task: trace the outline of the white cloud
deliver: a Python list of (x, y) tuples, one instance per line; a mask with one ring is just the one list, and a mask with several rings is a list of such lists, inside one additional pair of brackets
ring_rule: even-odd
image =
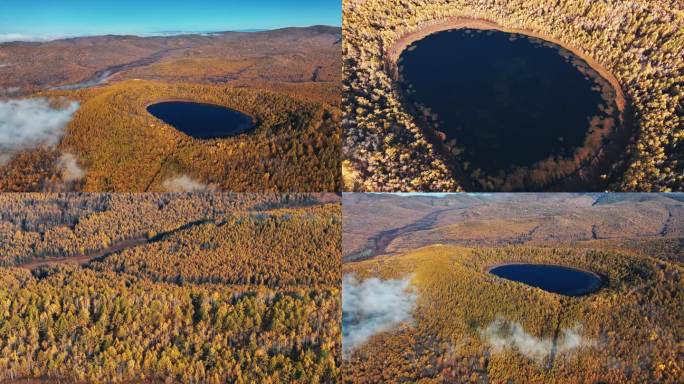
[(57, 144), (62, 136), (65, 128), (79, 107), (78, 102), (71, 102), (64, 108), (53, 108), (48, 99), (29, 99), (0, 101), (0, 154), (10, 154), (16, 151), (42, 145), (53, 146)]
[(9, 33), (0, 34), (0, 44), (12, 42), (46, 42), (63, 39), (71, 38), (110, 35), (120, 36), (129, 35), (141, 37), (166, 37), (190, 35), (215, 36), (219, 36), (223, 34), (223, 32), (204, 31), (162, 31), (121, 33), (112, 31), (112, 32), (103, 31), (99, 33), (91, 33), (69, 34), (65, 33), (43, 34)]
[(8, 33), (4, 34), (0, 34), (0, 43), (19, 41), (32, 41), (30, 35), (21, 34), (13, 33)]
[(74, 155), (67, 153), (63, 153), (55, 163), (55, 169), (58, 173), (60, 177), (56, 180), (52, 178), (44, 180), (43, 192), (67, 192), (75, 190), (78, 181), (84, 178), (86, 172), (78, 165), (77, 160)]
[(162, 185), (169, 192), (208, 192), (215, 191), (216, 187), (213, 185), (208, 185), (195, 180), (186, 175), (182, 175), (174, 178), (165, 180)]
[(133, 35), (140, 37), (169, 37), (180, 36), (193, 35), (212, 36), (218, 33), (215, 32), (200, 31), (154, 31), (150, 32), (146, 32), (134, 33)]
[(76, 181), (81, 179), (85, 176), (85, 172), (78, 164), (73, 154), (67, 153), (63, 153), (60, 157), (57, 163), (57, 166), (60, 171), (64, 182), (71, 182)]
[(20, 93), (21, 89), (20, 87), (10, 87), (6, 88), (0, 88), (0, 97), (6, 97), (15, 96)]
[(592, 347), (596, 345), (595, 341), (586, 339), (581, 336), (579, 326), (572, 329), (562, 329), (554, 348), (554, 342), (552, 338), (542, 338), (536, 337), (526, 332), (521, 324), (517, 322), (508, 322), (498, 317), (484, 329), (480, 329), (481, 336), (486, 339), (494, 352), (501, 352), (507, 349), (512, 349), (516, 350), (525, 356), (540, 362), (544, 360), (555, 351), (556, 355), (565, 353), (569, 353), (581, 347)]
[(417, 295), (409, 290), (411, 276), (402, 279), (382, 280), (375, 278), (370, 278), (360, 282), (352, 275), (346, 275), (343, 279), (342, 301), (343, 313), (343, 351), (345, 355), (358, 346), (364, 343), (375, 334), (389, 330), (402, 323), (412, 319), (411, 315)]
[(0, 34), (0, 44), (10, 42), (43, 42), (60, 39), (66, 38), (71, 36), (64, 34), (35, 34), (9, 33)]

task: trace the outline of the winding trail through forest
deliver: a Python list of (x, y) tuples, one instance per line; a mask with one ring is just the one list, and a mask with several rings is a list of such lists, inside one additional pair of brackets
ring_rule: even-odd
[(104, 84), (114, 75), (121, 72), (138, 67), (148, 66), (160, 60), (170, 52), (187, 48), (183, 47), (181, 48), (170, 48), (164, 49), (146, 57), (127, 63), (108, 67), (102, 70), (97, 71), (95, 74), (86, 80), (81, 82), (52, 87), (49, 89), (54, 90), (71, 90), (82, 89)]
[(102, 249), (88, 252), (78, 255), (63, 257), (54, 257), (34, 260), (29, 262), (17, 265), (17, 267), (27, 269), (34, 270), (43, 267), (47, 267), (70, 264), (84, 265), (92, 260), (102, 258), (112, 254), (121, 252), (127, 249), (136, 247), (140, 245), (148, 243), (150, 240), (144, 237), (137, 238), (121, 241)]
[(224, 223), (218, 223), (212, 219), (203, 219), (186, 223), (174, 229), (160, 233), (152, 237), (140, 236), (130, 239), (119, 241), (105, 248), (91, 251), (77, 255), (62, 257), (53, 257), (37, 259), (24, 263), (15, 265), (15, 267), (33, 270), (43, 267), (49, 267), (68, 264), (84, 266), (92, 261), (101, 260), (111, 255), (146, 244), (152, 243), (163, 240), (169, 236), (182, 231), (187, 230), (195, 226), (202, 225), (213, 221), (218, 227)]

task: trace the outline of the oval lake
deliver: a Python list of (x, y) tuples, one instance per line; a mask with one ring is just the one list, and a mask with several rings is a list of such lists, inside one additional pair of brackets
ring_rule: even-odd
[(484, 180), (486, 176), (500, 178), (520, 167), (530, 167), (541, 162), (563, 157), (572, 159), (578, 149), (584, 146), (589, 133), (597, 130), (598, 123), (617, 116), (611, 93), (614, 89), (582, 60), (561, 47), (542, 40), (522, 35), (490, 30), (456, 29), (434, 33), (414, 42), (402, 51), (397, 62), (399, 84), (405, 104), (420, 124), (430, 127), (439, 132), (438, 138), (445, 144), (447, 153), (458, 158), (457, 164), (466, 164), (464, 171), (473, 180)]
[(252, 120), (250, 116), (231, 109), (215, 105), (183, 101), (167, 101), (149, 105), (146, 109), (149, 113), (182, 132), (194, 138), (203, 139), (221, 138), (243, 133), (253, 128)]
[(510, 280), (523, 283), (546, 291), (569, 296), (580, 296), (595, 292), (602, 286), (601, 278), (596, 274), (578, 269), (556, 265), (536, 264), (505, 264), (490, 269), (489, 272), (499, 277)]

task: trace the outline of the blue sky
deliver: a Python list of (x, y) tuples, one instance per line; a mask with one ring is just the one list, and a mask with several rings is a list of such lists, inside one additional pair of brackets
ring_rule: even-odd
[(151, 34), (170, 31), (203, 32), (233, 30), (270, 29), (292, 26), (306, 26), (320, 24), (340, 26), (341, 22), (341, 0), (196, 0), (118, 0), (114, 1), (82, 0), (0, 0), (0, 35), (42, 38), (105, 34)]

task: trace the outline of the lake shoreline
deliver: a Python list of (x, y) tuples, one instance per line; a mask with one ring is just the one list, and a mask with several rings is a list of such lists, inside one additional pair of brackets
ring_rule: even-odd
[(80, 255), (61, 257), (52, 257), (35, 260), (16, 265), (16, 267), (25, 269), (34, 270), (44, 267), (51, 267), (60, 265), (71, 264), (83, 266), (91, 261), (113, 254), (121, 252), (127, 249), (132, 248), (149, 243), (151, 241), (146, 237), (138, 237), (133, 239), (123, 240), (105, 248), (96, 250)]

